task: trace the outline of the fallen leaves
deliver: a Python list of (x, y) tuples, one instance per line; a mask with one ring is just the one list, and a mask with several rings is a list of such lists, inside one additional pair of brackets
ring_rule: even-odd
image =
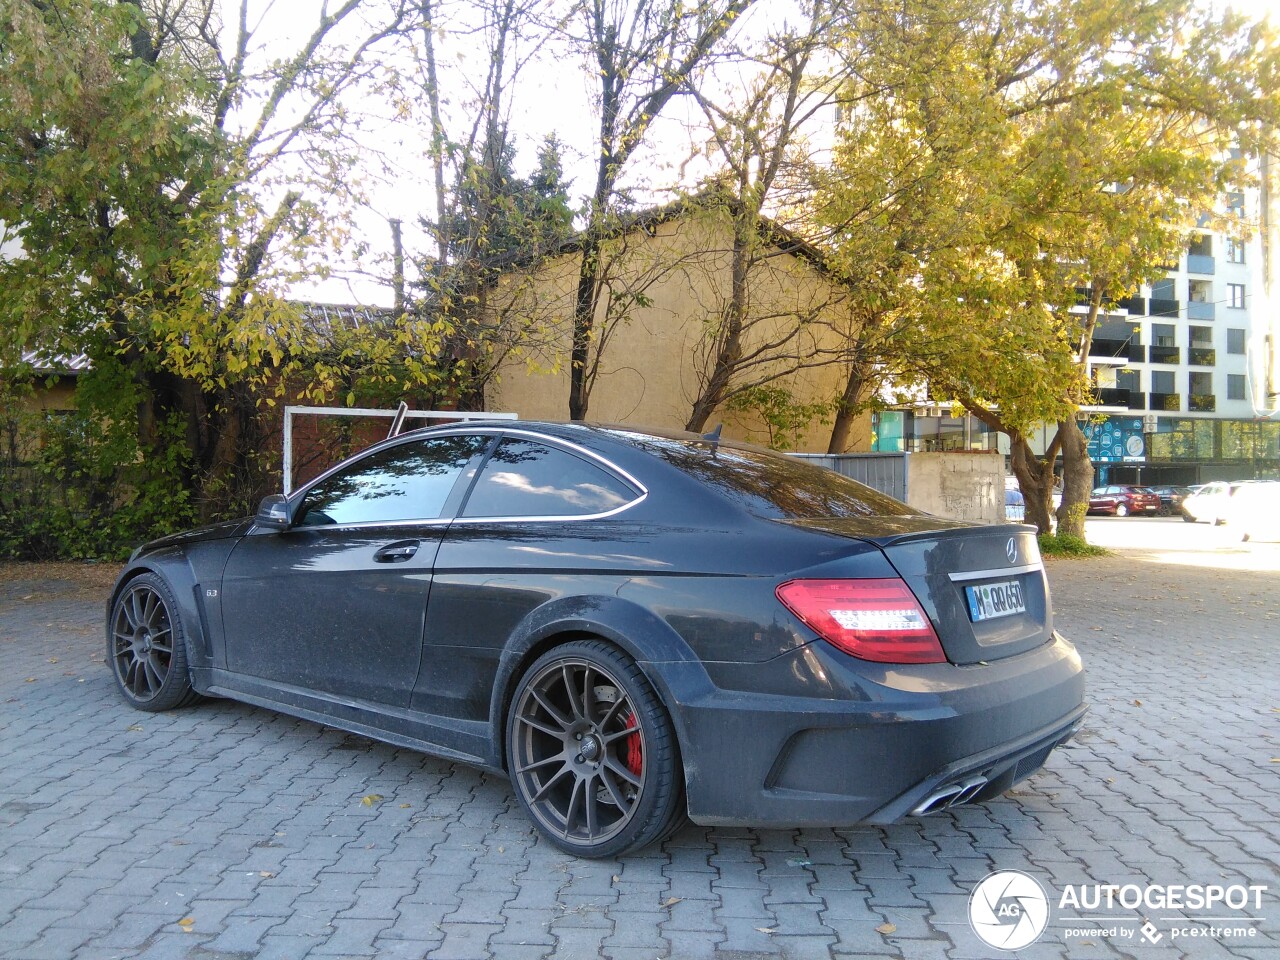
[(675, 904), (682, 902), (683, 898), (673, 896), (662, 902), (661, 907), (668, 908)]
[(895, 933), (897, 929), (896, 925), (890, 922), (885, 923), (876, 927), (876, 931), (884, 935)]
[(177, 921), (177, 925), (186, 933), (192, 933), (195, 922), (194, 917), (188, 916)]
[(375, 804), (383, 800), (383, 795), (372, 793), (362, 797), (361, 804), (367, 807), (371, 807)]

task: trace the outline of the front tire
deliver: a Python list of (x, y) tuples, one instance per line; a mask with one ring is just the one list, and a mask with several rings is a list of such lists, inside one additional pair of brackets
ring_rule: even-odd
[(1118, 503), (1114, 512), (1116, 517), (1125, 517), (1129, 515), (1129, 509), (1127, 505), (1123, 503)]
[(679, 825), (684, 815), (683, 781), (673, 726), (665, 708), (634, 661), (604, 641), (586, 640), (567, 643), (541, 656), (527, 669), (516, 688), (508, 714), (506, 743), (508, 768), (518, 800), (543, 835), (561, 850), (583, 857), (600, 858), (617, 856), (665, 839)]
[(150, 712), (159, 712), (190, 704), (199, 698), (190, 684), (184, 632), (171, 591), (164, 579), (154, 573), (145, 573), (128, 582), (113, 604), (108, 626), (107, 655), (119, 693), (134, 708)]

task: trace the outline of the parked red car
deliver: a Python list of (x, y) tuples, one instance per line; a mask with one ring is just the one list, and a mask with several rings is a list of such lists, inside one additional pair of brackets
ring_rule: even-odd
[(1161, 508), (1161, 497), (1150, 488), (1128, 485), (1111, 485), (1097, 488), (1092, 491), (1088, 512), (1092, 514), (1099, 513), (1123, 517), (1132, 514), (1157, 515)]

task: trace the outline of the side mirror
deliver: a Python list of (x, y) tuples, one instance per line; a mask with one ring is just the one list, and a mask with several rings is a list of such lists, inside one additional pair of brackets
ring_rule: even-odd
[(260, 527), (281, 531), (287, 530), (290, 524), (289, 506), (287, 497), (281, 494), (273, 494), (262, 499), (255, 517), (255, 524)]

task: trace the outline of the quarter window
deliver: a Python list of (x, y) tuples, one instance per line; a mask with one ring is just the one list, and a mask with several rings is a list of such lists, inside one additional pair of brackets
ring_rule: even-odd
[(438, 518), (455, 484), (470, 460), (483, 450), (488, 438), (475, 436), (449, 436), (399, 444), (367, 456), (314, 485), (306, 494), (294, 526), (322, 526), (340, 524), (389, 522)]
[(568, 452), (528, 440), (509, 438), (503, 440), (485, 465), (461, 515), (472, 518), (497, 517), (569, 517), (597, 515), (615, 510), (636, 499), (638, 491), (601, 467)]

